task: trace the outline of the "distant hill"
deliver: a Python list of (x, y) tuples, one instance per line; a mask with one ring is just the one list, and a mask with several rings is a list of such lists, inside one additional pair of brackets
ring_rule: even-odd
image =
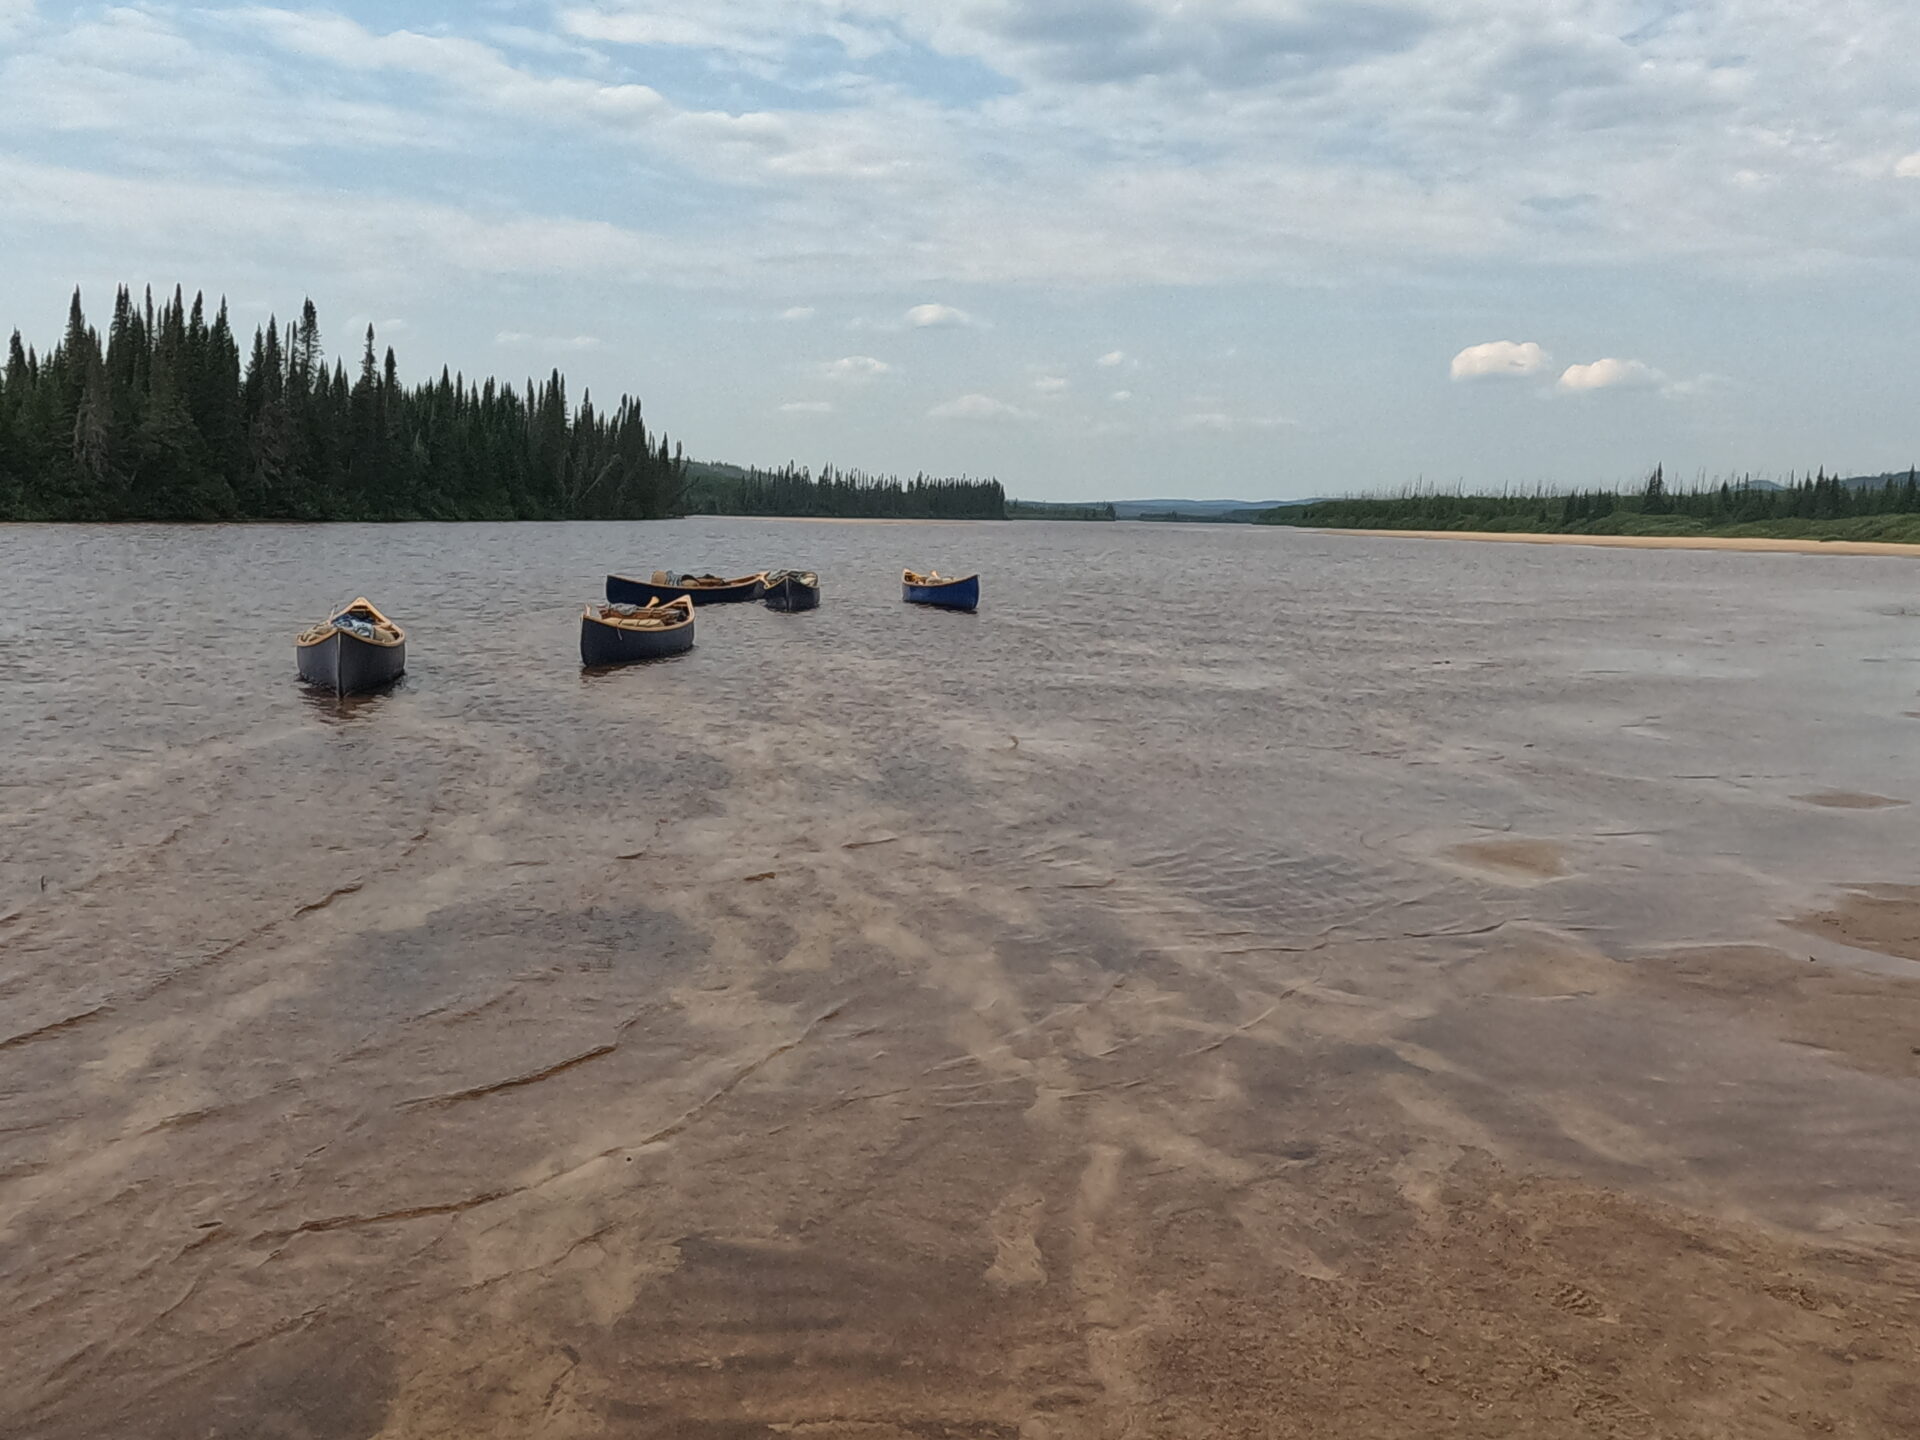
[(1904, 482), (1912, 471), (1905, 469), (1878, 474), (1848, 477), (1840, 481), (1842, 486), (1849, 489), (1882, 489), (1891, 481)]
[(1114, 516), (1120, 520), (1165, 519), (1235, 523), (1250, 523), (1260, 514), (1271, 510), (1313, 502), (1286, 500), (1251, 501), (1223, 499), (1202, 500), (1173, 498), (1113, 501)]
[(1177, 510), (1182, 513), (1212, 513), (1248, 509), (1257, 510), (1274, 508), (1278, 505), (1292, 502), (1225, 499), (1156, 498), (1150, 499), (1113, 501), (1117, 514), (1124, 518), (1142, 513), (1164, 513)]

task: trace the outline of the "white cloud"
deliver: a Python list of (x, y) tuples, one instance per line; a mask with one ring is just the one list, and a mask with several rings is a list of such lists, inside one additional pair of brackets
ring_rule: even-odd
[(6, 40), (25, 31), (28, 26), (36, 17), (35, 0), (0, 0), (0, 40)]
[(956, 327), (970, 326), (977, 323), (972, 316), (965, 311), (952, 306), (936, 303), (915, 305), (907, 311), (904, 318), (907, 324), (915, 328)]
[(1734, 382), (1727, 376), (1711, 372), (1706, 372), (1687, 379), (1671, 381), (1662, 385), (1661, 392), (1663, 396), (1670, 399), (1681, 400), (1713, 395), (1733, 388)]
[(616, 125), (666, 120), (675, 110), (657, 91), (640, 84), (610, 84), (579, 76), (540, 76), (514, 67), (492, 47), (458, 36), (429, 35), (403, 29), (384, 33), (371, 31), (345, 16), (257, 7), (230, 12), (234, 22), (251, 28), (284, 50), (351, 70), (400, 72), (435, 79), (470, 101), (484, 106), (542, 115), (556, 112)]
[(349, 317), (345, 323), (345, 331), (355, 337), (362, 337), (370, 325), (375, 329), (377, 337), (388, 337), (405, 332), (411, 328), (405, 319), (395, 318), (381, 320), (365, 314), (357, 314)]
[(816, 313), (815, 307), (810, 306), (792, 306), (781, 312), (779, 317), (782, 321), (791, 322), (800, 322), (813, 318)]
[(1070, 381), (1063, 377), (1051, 375), (1042, 375), (1032, 380), (1032, 389), (1044, 395), (1057, 395), (1067, 390), (1070, 386)]
[[(792, 273), (904, 286), (1065, 280), (1096, 286), (1365, 276), (1467, 258), (1615, 264), (1686, 256), (1712, 267), (1815, 267), (1920, 254), (1920, 216), (1882, 213), (1872, 185), (1889, 174), (1887, 136), (1911, 133), (1910, 83), (1899, 59), (1920, 49), (1920, 8), (1899, 0), (1847, 0), (1843, 8), (1713, 0), (1672, 23), (1629, 24), (1637, 0), (1393, 0), (1345, 6), (1323, 0), (1088, 0), (1064, 8), (1023, 0), (932, 6), (901, 0), (734, 0), (699, 8), (653, 0), (572, 0), (556, 7), (476, 7), (555, 16), (555, 45), (468, 10), (419, 30), (374, 31), (341, 15), (262, 6), (87, 9), (89, 25), (130, 14), (216, 36), (242, 28), (275, 48), (283, 68), (229, 93), (227, 71), (276, 57), (198, 46), (206, 68), (172, 91), (184, 109), (223, 104), (226, 164), (273, 144), (395, 149), (428, 145), (503, 155), (571, 133), (617, 148), (610, 165), (724, 192), (708, 263), (742, 273), (771, 258)], [(119, 44), (8, 57), (0, 87), (0, 134), (85, 128), (176, 144), (180, 122), (126, 80), (143, 59)], [(698, 50), (671, 66), (674, 100), (629, 80), (586, 41)], [(911, 44), (952, 81), (991, 92), (962, 100), (864, 61)], [(1846, 77), (1809, 95), (1793, 83), (1810, 71)], [(287, 54), (358, 72), (350, 85), (321, 66), (285, 67)], [(32, 6), (0, 0), (0, 24), (18, 27)]]
[[(0, 223), (33, 224), (39, 234), (133, 247), (132, 253), (168, 253), (195, 267), (211, 268), (230, 263), (236, 247), (267, 253), (294, 271), (348, 261), (370, 274), (400, 277), (433, 268), (478, 275), (649, 275), (722, 275), (709, 251), (599, 222), (519, 214), (485, 215), (442, 204), (343, 193), (335, 189), (129, 178), (26, 163), (0, 153), (0, 193), (7, 196)], [(207, 216), (222, 216), (221, 234), (209, 231)]]
[(970, 393), (932, 407), (927, 413), (930, 418), (963, 420), (1026, 419), (1032, 418), (1031, 412), (984, 394)]
[(495, 344), (504, 347), (533, 349), (557, 352), (575, 352), (599, 349), (604, 343), (599, 337), (583, 334), (571, 336), (541, 336), (525, 332), (504, 330), (495, 335)]
[(828, 378), (850, 381), (863, 381), (892, 373), (894, 367), (886, 362), (871, 356), (855, 355), (841, 358), (823, 365), (822, 370)]
[(1111, 403), (1123, 403), (1129, 401), (1133, 398), (1133, 392), (1126, 389), (1122, 389), (1112, 392), (1108, 398)]
[(1894, 173), (1897, 178), (1920, 179), (1920, 152), (1907, 155), (1897, 161), (1894, 167)]
[(560, 23), (567, 32), (582, 39), (631, 46), (711, 48), (764, 56), (777, 55), (782, 48), (781, 37), (773, 33), (750, 8), (743, 14), (728, 14), (728, 7), (721, 4), (693, 7), (617, 3), (596, 8), (574, 7), (560, 11)]
[(1115, 349), (1098, 357), (1095, 363), (1101, 367), (1110, 368), (1118, 367), (1129, 359), (1125, 351)]
[(1568, 367), (1558, 379), (1558, 389), (1567, 392), (1582, 392), (1619, 388), (1644, 388), (1660, 384), (1665, 378), (1659, 371), (1637, 359), (1622, 360), (1609, 357), (1586, 364), (1576, 364)]
[(1289, 418), (1276, 416), (1242, 416), (1220, 411), (1202, 411), (1185, 414), (1176, 423), (1179, 429), (1223, 433), (1252, 430), (1257, 431), (1296, 427), (1298, 422)]
[(1525, 377), (1540, 373), (1548, 367), (1552, 358), (1535, 342), (1493, 341), (1467, 347), (1453, 357), (1450, 367), (1451, 378), (1455, 381), (1492, 377)]
[(828, 414), (833, 412), (834, 406), (830, 401), (794, 401), (781, 404), (777, 408), (780, 413), (798, 415)]

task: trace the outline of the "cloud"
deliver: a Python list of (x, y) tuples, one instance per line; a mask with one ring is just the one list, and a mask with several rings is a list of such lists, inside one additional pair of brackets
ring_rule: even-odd
[(1126, 389), (1121, 389), (1112, 392), (1108, 398), (1111, 403), (1123, 403), (1129, 401), (1133, 398), (1133, 392)]
[(1043, 374), (1032, 381), (1032, 389), (1044, 395), (1057, 395), (1067, 390), (1070, 386), (1069, 380), (1063, 377)]
[(914, 306), (907, 311), (904, 318), (908, 325), (915, 328), (960, 327), (971, 326), (977, 323), (966, 311), (945, 304), (929, 303)]
[(1665, 378), (1659, 371), (1637, 359), (1603, 358), (1590, 363), (1570, 365), (1559, 377), (1557, 388), (1564, 392), (1585, 392), (1605, 389), (1628, 388), (1643, 388), (1659, 385)]
[(794, 401), (781, 404), (776, 408), (780, 413), (798, 415), (828, 414), (833, 412), (834, 407), (831, 401)]
[(970, 393), (932, 407), (927, 413), (930, 418), (960, 420), (1021, 420), (1033, 418), (1031, 412), (984, 394)]
[(0, 0), (0, 40), (10, 39), (14, 36), (23, 33), (36, 18), (35, 0)]
[(283, 50), (352, 70), (409, 74), (434, 79), (473, 103), (534, 114), (562, 113), (620, 126), (668, 119), (675, 110), (656, 90), (641, 84), (609, 84), (582, 76), (538, 76), (508, 63), (496, 49), (465, 37), (425, 34), (403, 29), (383, 33), (371, 31), (343, 15), (255, 7), (230, 11), (231, 22), (251, 29)]
[(1535, 342), (1494, 341), (1467, 347), (1454, 356), (1450, 366), (1450, 377), (1455, 381), (1494, 377), (1525, 377), (1540, 373), (1548, 367), (1552, 358)]
[[(1877, 183), (1920, 172), (1920, 154), (1890, 161), (1888, 137), (1911, 135), (1910, 82), (1900, 62), (1920, 44), (1920, 8), (1899, 0), (1848, 0), (1843, 22), (1827, 7), (1735, 0), (1685, 7), (1681, 18), (1632, 23), (1644, 0), (981, 0), (940, 7), (899, 0), (733, 0), (700, 8), (654, 0), (583, 0), (456, 7), (420, 28), (382, 31), (325, 8), (174, 6), (39, 6), (0, 0), (0, 26), (26, 27), (27, 44), (0, 43), (0, 131), (17, 157), (22, 136), (87, 131), (142, 150), (148, 174), (167, 174), (155, 136), (200, 142), (172, 172), (210, 178), (229, 166), (299, 165), (278, 151), (303, 146), (355, 165), (351, 193), (436, 194), (423, 178), (357, 164), (368, 152), (433, 147), (499, 156), (495, 188), (537, 209), (563, 182), (529, 183), (561, 144), (603, 147), (581, 173), (636, 175), (690, 197), (671, 214), (616, 186), (575, 204), (618, 223), (707, 227), (708, 267), (901, 288), (1069, 281), (1091, 287), (1357, 277), (1516, 257), (1551, 267), (1686, 258), (1707, 269), (1841, 267), (1920, 254), (1920, 215), (1884, 211)], [(194, 34), (198, 63), (164, 89), (152, 83), (172, 44), (134, 45), (136, 28)], [(1810, 94), (1795, 82), (1807, 72), (1845, 77)], [(70, 164), (71, 145), (39, 155)]]
[(1899, 178), (1912, 179), (1920, 179), (1920, 151), (1906, 156), (1897, 161), (1894, 167), (1894, 175)]
[(780, 313), (779, 319), (788, 322), (799, 322), (813, 318), (816, 313), (815, 307), (809, 306), (794, 306), (786, 309)]
[(1176, 82), (1206, 91), (1256, 86), (1337, 70), (1368, 57), (1398, 52), (1414, 44), (1435, 22), (1417, 6), (1406, 4), (1296, 0), (1280, 5), (1239, 3), (1183, 4), (1173, 0), (985, 0), (963, 11), (978, 40), (1005, 67), (1037, 78), (1100, 85), (1152, 80)]
[(1735, 382), (1727, 376), (1712, 372), (1705, 372), (1687, 379), (1670, 381), (1662, 385), (1661, 394), (1667, 399), (1682, 400), (1713, 395), (1733, 388)]
[(1126, 352), (1117, 349), (1099, 356), (1095, 363), (1101, 367), (1110, 368), (1117, 367), (1126, 362), (1128, 358)]
[(872, 356), (854, 355), (826, 363), (821, 369), (828, 378), (849, 381), (863, 381), (893, 373), (894, 366)]
[(1185, 414), (1176, 422), (1179, 429), (1220, 433), (1253, 430), (1257, 431), (1297, 427), (1298, 422), (1290, 418), (1275, 416), (1241, 416), (1219, 411), (1204, 411)]
[[(167, 253), (199, 268), (230, 264), (236, 247), (270, 256), (294, 273), (347, 261), (369, 274), (398, 277), (432, 269), (477, 275), (641, 276), (656, 273), (680, 278), (704, 270), (710, 280), (720, 276), (710, 252), (598, 221), (520, 214), (484, 214), (436, 203), (343, 193), (332, 187), (306, 188), (167, 179), (150, 180), (30, 164), (0, 153), (0, 193), (7, 196), (0, 225), (33, 226), (35, 234), (93, 246), (113, 243), (128, 253)], [(210, 214), (223, 217), (216, 232), (207, 226)]]
[(377, 336), (386, 337), (406, 332), (411, 328), (406, 320), (398, 318), (380, 320), (366, 314), (357, 314), (349, 317), (345, 323), (345, 331), (354, 336), (361, 337), (370, 325), (375, 329)]
[(560, 352), (576, 352), (597, 349), (605, 344), (599, 337), (583, 334), (571, 336), (541, 336), (525, 332), (504, 330), (495, 335), (495, 344), (502, 347), (523, 348)]

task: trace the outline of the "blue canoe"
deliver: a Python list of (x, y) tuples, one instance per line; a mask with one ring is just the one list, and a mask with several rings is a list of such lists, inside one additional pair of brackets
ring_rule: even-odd
[(909, 603), (969, 611), (977, 609), (979, 598), (978, 574), (956, 579), (941, 578), (935, 571), (923, 575), (903, 570), (903, 600)]
[(758, 600), (764, 592), (764, 573), (730, 580), (708, 575), (684, 575), (676, 583), (664, 572), (657, 571), (650, 582), (609, 574), (606, 580), (606, 599), (611, 604), (645, 605), (656, 600), (663, 605), (684, 597), (698, 605)]
[(374, 689), (396, 680), (405, 670), (405, 632), (362, 596), (323, 623), (306, 631), (296, 641), (297, 668), (301, 679), (343, 695)]

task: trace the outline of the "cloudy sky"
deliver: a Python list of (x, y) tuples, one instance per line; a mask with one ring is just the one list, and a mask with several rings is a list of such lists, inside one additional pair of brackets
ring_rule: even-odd
[(344, 0), (329, 7), (0, 0), (0, 325), (52, 340), (75, 282), (103, 315), (118, 280), (226, 294), (243, 325), (316, 299), (330, 347), (351, 359), (370, 320), (413, 377), (452, 367), (519, 378), (558, 366), (601, 399), (637, 392), (655, 421), (702, 458), (997, 474), (1020, 496), (1061, 499), (1164, 495), (1297, 496), (1416, 481), (1573, 485), (1630, 478), (1659, 460), (1672, 472), (1903, 467), (1920, 456), (1920, 5), (1901, 0), (601, 0)]

